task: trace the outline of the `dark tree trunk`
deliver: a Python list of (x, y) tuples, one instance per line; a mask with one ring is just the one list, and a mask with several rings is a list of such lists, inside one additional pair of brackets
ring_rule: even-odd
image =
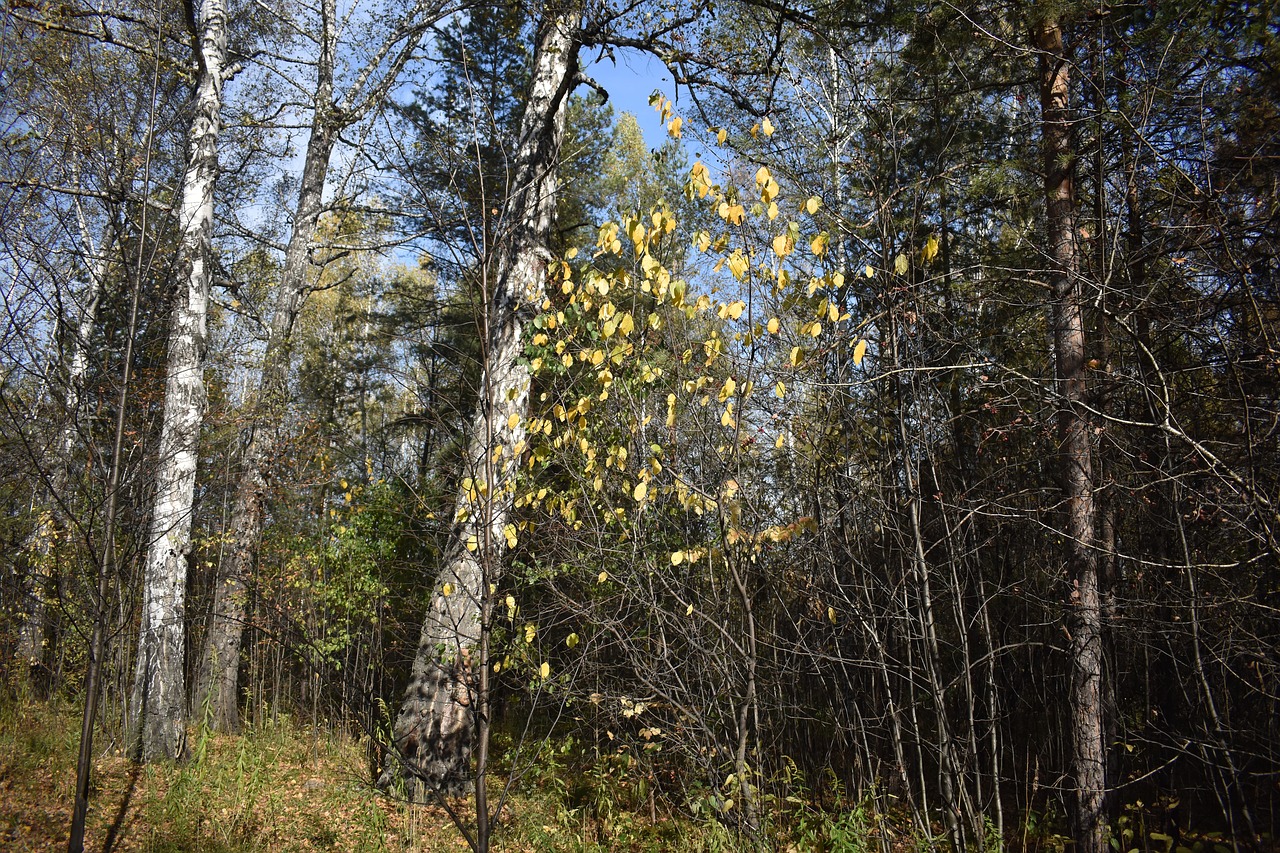
[(1102, 623), (1096, 546), (1092, 446), (1085, 409), (1086, 373), (1084, 329), (1078, 250), (1076, 242), (1075, 151), (1070, 115), (1069, 96), (1071, 63), (1065, 52), (1061, 22), (1050, 15), (1033, 25), (1033, 39), (1038, 49), (1048, 247), (1051, 258), (1049, 275), (1052, 294), (1049, 320), (1052, 331), (1057, 381), (1061, 476), (1065, 502), (1065, 528), (1070, 584), (1071, 722), (1075, 795), (1073, 821), (1078, 853), (1105, 853), (1107, 828), (1104, 810), (1105, 772)]

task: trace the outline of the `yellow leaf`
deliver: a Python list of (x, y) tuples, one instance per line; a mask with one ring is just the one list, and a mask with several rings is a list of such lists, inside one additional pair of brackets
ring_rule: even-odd
[(635, 486), (633, 493), (633, 498), (637, 501), (642, 501), (646, 497), (648, 489), (647, 483), (641, 482)]
[(676, 406), (676, 398), (675, 394), (669, 394), (667, 400), (667, 408), (666, 427), (674, 427), (676, 414), (675, 410)]
[(524, 627), (524, 642), (527, 644), (531, 644), (535, 638), (537, 629), (535, 625), (531, 624), (526, 624)]
[(932, 233), (927, 239), (925, 244), (921, 251), (921, 258), (924, 264), (929, 264), (935, 259), (938, 254), (940, 245), (938, 236)]
[(866, 339), (860, 339), (855, 348), (853, 353), (853, 357), (855, 365), (860, 365), (866, 353), (868, 345)]
[(836, 612), (833, 607), (829, 606), (827, 610), (827, 614), (830, 621), (834, 624), (837, 622), (837, 617)]
[(540, 669), (540, 674), (542, 679), (547, 679), (550, 674), (550, 667), (548, 662), (542, 662)]
[(767, 117), (763, 122), (761, 128), (763, 132), (766, 136), (770, 136), (775, 132), (775, 128), (772, 122)]
[(453, 594), (454, 588), (452, 584), (446, 582), (441, 589), (441, 595), (447, 597)]
[(598, 583), (604, 583), (609, 577), (607, 571), (601, 571), (599, 574), (597, 579)]
[(899, 253), (895, 259), (895, 272), (899, 275), (905, 275), (909, 268), (909, 261), (905, 254)]
[(734, 225), (741, 225), (745, 217), (745, 208), (740, 204), (731, 205), (726, 202), (721, 202), (718, 208), (718, 214), (724, 219)]
[(783, 447), (784, 441), (784, 435), (780, 432), (775, 442), (775, 448), (780, 449)]
[(717, 133), (716, 137), (717, 143), (723, 145), (727, 138), (727, 130), (724, 128), (720, 128)]
[(826, 253), (829, 246), (830, 238), (828, 232), (822, 232), (815, 237), (812, 241), (810, 247), (813, 254), (820, 256)]
[(516, 603), (514, 597), (511, 595), (507, 595), (505, 599), (505, 604), (508, 611), (508, 618), (514, 618), (516, 610)]
[(741, 316), (746, 307), (745, 302), (739, 300), (732, 303), (727, 306), (727, 314), (730, 320), (738, 320)]
[(514, 430), (518, 425), (520, 421), (520, 417), (519, 414), (513, 413), (507, 418), (507, 428), (510, 430)]
[(571, 633), (566, 638), (565, 643), (567, 647), (571, 649), (576, 647), (580, 640), (579, 635), (575, 633)]
[(625, 313), (618, 325), (618, 329), (624, 336), (629, 335), (634, 329), (634, 322), (631, 313)]
[(770, 221), (775, 219), (780, 211), (776, 202), (770, 202), (767, 211), (767, 215)]
[(773, 317), (768, 322), (766, 326), (767, 329), (770, 334), (777, 334), (780, 329), (780, 323), (779, 318)]
[(517, 534), (516, 527), (512, 524), (506, 524), (503, 530), (503, 532), (508, 548), (514, 548), (517, 543)]
[(789, 359), (792, 366), (795, 367), (799, 366), (802, 359), (802, 355), (800, 347), (796, 346), (791, 349)]
[(677, 566), (684, 562), (686, 556), (684, 551), (676, 551), (670, 554), (670, 561), (673, 566)]
[(603, 350), (597, 349), (591, 354), (590, 359), (592, 366), (598, 366), (603, 363), (605, 356)]
[(779, 258), (784, 258), (791, 253), (794, 243), (787, 234), (781, 234), (774, 237), (772, 244), (772, 249)]
[(820, 198), (816, 196), (811, 196), (806, 202), (805, 207), (806, 211), (811, 215), (815, 214), (820, 209), (822, 202)]
[(689, 604), (686, 609), (686, 616), (691, 616), (694, 611), (694, 604)]
[(737, 280), (741, 280), (749, 267), (749, 262), (746, 256), (743, 255), (740, 250), (735, 250), (733, 254), (729, 257), (727, 262), (731, 272)]
[(733, 394), (736, 388), (736, 383), (734, 379), (728, 378), (724, 383), (718, 394), (718, 400), (723, 403)]
[(780, 399), (784, 397), (786, 390), (785, 384), (781, 381), (778, 381), (775, 387), (775, 395)]
[(731, 413), (733, 408), (732, 403), (729, 403), (723, 413), (720, 420), (722, 426), (730, 429), (734, 428), (736, 424)]
[(671, 137), (679, 139), (681, 135), (681, 128), (683, 123), (683, 119), (677, 115), (670, 122), (667, 129)]
[(875, 274), (875, 271), (872, 266), (866, 264), (864, 271), (865, 276), (868, 278), (873, 278)]
[(771, 172), (767, 167), (761, 166), (758, 170), (755, 176), (755, 181), (758, 187), (763, 187), (771, 178)]
[(473, 534), (467, 537), (465, 545), (468, 551), (475, 552), (478, 548), (478, 541), (476, 536)]

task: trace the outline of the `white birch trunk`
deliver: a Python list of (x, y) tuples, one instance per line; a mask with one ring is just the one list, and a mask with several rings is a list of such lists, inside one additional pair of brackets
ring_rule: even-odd
[(248, 441), (243, 452), (230, 524), (232, 551), (218, 567), (211, 618), (201, 656), (192, 707), (195, 714), (208, 714), (208, 722), (219, 731), (239, 730), (238, 674), (247, 609), (248, 584), (258, 557), (265, 515), (265, 466), (278, 441), (277, 428), (285, 413), (293, 327), (310, 289), (311, 243), (324, 208), (323, 193), (338, 133), (357, 122), (380, 104), (397, 81), (428, 26), (444, 14), (448, 5), (428, 0), (418, 3), (404, 25), (393, 30), (357, 76), (343, 102), (336, 104), (334, 74), (340, 24), (336, 0), (322, 0), (313, 115), (290, 239), (287, 246), (257, 389), (252, 403)]
[(168, 346), (167, 379), (150, 535), (143, 582), (143, 613), (129, 716), (129, 754), (137, 760), (181, 759), (185, 751), (186, 705), (184, 674), (184, 607), (200, 429), (206, 401), (203, 373), (211, 274), (210, 263), (215, 184), (218, 174), (217, 138), (220, 128), (221, 95), (227, 44), (227, 16), (225, 0), (201, 0), (198, 24), (199, 72), (195, 114), (190, 131), (190, 157), (182, 188), (181, 217), (182, 236), (179, 291), (173, 309)]
[(398, 773), (445, 793), (462, 793), (470, 783), (470, 755), (475, 727), (474, 650), (480, 642), (484, 604), (491, 585), (498, 582), (514, 496), (514, 478), (525, 437), (530, 374), (521, 362), (523, 327), (544, 299), (546, 270), (557, 196), (557, 163), (564, 132), (567, 101), (576, 79), (580, 6), (573, 5), (556, 15), (548, 11), (540, 27), (529, 94), (496, 254), (496, 282), (487, 304), (485, 360), (479, 399), (472, 421), (451, 536), (424, 622), (408, 688), (394, 724), (394, 754), (378, 783), (386, 787)]
[(214, 729), (229, 732), (239, 731), (238, 680), (240, 657), (247, 607), (248, 582), (257, 560), (263, 526), (266, 483), (263, 468), (276, 443), (275, 430), (285, 410), (292, 329), (309, 289), (310, 245), (323, 208), (323, 192), (339, 124), (333, 120), (333, 77), (336, 17), (334, 0), (323, 0), (321, 53), (318, 59), (315, 105), (290, 239), (286, 251), (265, 353), (250, 417), (249, 436), (242, 458), (230, 524), (232, 549), (218, 567), (211, 618), (201, 656), (192, 706), (194, 714), (205, 715)]

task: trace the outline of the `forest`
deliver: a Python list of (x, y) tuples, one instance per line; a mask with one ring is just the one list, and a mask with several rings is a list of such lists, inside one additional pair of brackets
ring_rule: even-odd
[[(0, 35), (0, 848), (86, 850), (1032, 851), (1218, 853), (1280, 849), (1280, 10), (1276, 0), (225, 0), (4, 0)], [(661, 139), (616, 104), (603, 72), (644, 58), (667, 74), (645, 108)]]

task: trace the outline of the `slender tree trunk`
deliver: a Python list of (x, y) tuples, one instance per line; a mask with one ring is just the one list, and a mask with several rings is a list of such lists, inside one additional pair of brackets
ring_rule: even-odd
[(1095, 528), (1092, 445), (1084, 409), (1086, 387), (1085, 342), (1076, 232), (1075, 151), (1069, 109), (1069, 59), (1065, 53), (1061, 22), (1050, 15), (1034, 25), (1033, 36), (1039, 57), (1048, 241), (1052, 262), (1050, 272), (1052, 295), (1049, 321), (1052, 328), (1059, 400), (1059, 437), (1061, 444), (1062, 485), (1065, 493), (1068, 564), (1072, 586), (1070, 597), (1071, 719), (1075, 792), (1073, 823), (1078, 853), (1102, 853), (1107, 849), (1104, 804), (1106, 777), (1104, 733), (1102, 627)]
[(143, 582), (143, 612), (130, 710), (128, 749), (134, 760), (180, 759), (185, 751), (186, 702), (184, 672), (184, 607), (200, 429), (206, 402), (203, 368), (207, 331), (207, 303), (209, 298), (214, 189), (218, 173), (217, 142), (227, 41), (226, 0), (201, 0), (198, 23), (198, 83), (195, 114), (190, 131), (190, 158), (184, 179), (180, 212), (182, 232), (180, 284), (171, 319), (165, 400), (150, 535)]
[(247, 444), (243, 452), (231, 520), (231, 551), (218, 566), (211, 619), (201, 655), (192, 709), (197, 716), (207, 714), (209, 724), (218, 731), (239, 731), (238, 676), (247, 602), (247, 585), (258, 557), (264, 519), (265, 466), (276, 446), (277, 430), (286, 408), (292, 329), (309, 289), (310, 244), (323, 208), (323, 192), (337, 130), (332, 116), (334, 39), (333, 35), (334, 0), (324, 0), (323, 9), (326, 21), (318, 67), (318, 83), (314, 111), (290, 240), (286, 252), (256, 394), (251, 409)]
[(336, 0), (322, 0), (319, 6), (320, 28), (313, 116), (291, 234), (277, 291), (274, 313), (250, 417), (248, 440), (242, 458), (231, 522), (232, 553), (218, 567), (211, 620), (201, 655), (193, 708), (197, 714), (208, 710), (211, 726), (222, 731), (237, 731), (240, 723), (237, 692), (240, 654), (245, 626), (247, 584), (258, 558), (265, 514), (265, 465), (277, 446), (277, 429), (285, 414), (293, 326), (309, 291), (310, 245), (323, 209), (323, 193), (338, 133), (362, 119), (383, 100), (394, 85), (428, 26), (446, 11), (447, 5), (428, 0), (417, 3), (402, 25), (392, 31), (357, 74), (343, 103), (335, 103), (334, 72), (341, 24)]
[(48, 602), (53, 593), (57, 542), (64, 533), (69, 464), (76, 447), (79, 414), (88, 362), (89, 340), (97, 321), (97, 313), (104, 283), (110, 270), (112, 253), (116, 250), (118, 227), (113, 211), (99, 247), (94, 248), (85, 217), (78, 202), (76, 208), (81, 239), (87, 258), (93, 258), (88, 270), (89, 283), (83, 311), (76, 326), (65, 361), (65, 381), (61, 432), (53, 453), (48, 456), (46, 468), (50, 472), (44, 510), (25, 548), (30, 560), (31, 605), (19, 631), (18, 658), (28, 664), (28, 675), (34, 676), (44, 670), (48, 628)]
[[(473, 659), (485, 627), (482, 610), (498, 575), (507, 538), (516, 469), (527, 433), (525, 424), (530, 378), (527, 366), (520, 363), (523, 326), (542, 302), (557, 193), (557, 163), (564, 130), (568, 96), (575, 84), (581, 5), (574, 1), (557, 13), (549, 8), (540, 26), (529, 94), (496, 254), (496, 281), (484, 314), (485, 360), (478, 405), (472, 421), (451, 536), (424, 623), (408, 689), (395, 722), (394, 744), (399, 763), (390, 762), (379, 783), (386, 786), (399, 771), (437, 791), (460, 792), (468, 786), (470, 752), (475, 732), (474, 708), (486, 700), (477, 694), (475, 668), (486, 664)], [(476, 807), (483, 809), (482, 778)]]

